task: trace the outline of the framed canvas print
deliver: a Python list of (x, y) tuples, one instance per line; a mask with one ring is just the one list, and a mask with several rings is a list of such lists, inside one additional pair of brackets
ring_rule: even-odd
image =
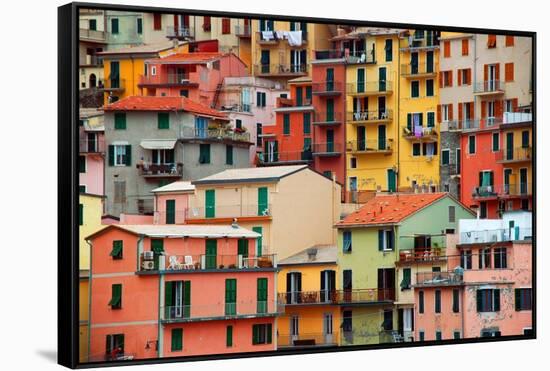
[(69, 368), (311, 353), (527, 339), (535, 338), (535, 173), (535, 34), (528, 32), (350, 20), (80, 3), (59, 7), (59, 362)]

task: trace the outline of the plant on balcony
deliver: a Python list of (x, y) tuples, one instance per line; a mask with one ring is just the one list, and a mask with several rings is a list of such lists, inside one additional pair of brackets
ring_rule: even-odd
[(220, 264), (219, 267), (219, 269), (224, 269), (225, 268), (224, 264)]
[(241, 127), (239, 128), (235, 128), (234, 131), (235, 133), (240, 134), (245, 133), (247, 131), (246, 127)]
[(236, 269), (236, 265), (234, 264), (230, 264), (229, 266), (228, 264), (228, 269)]

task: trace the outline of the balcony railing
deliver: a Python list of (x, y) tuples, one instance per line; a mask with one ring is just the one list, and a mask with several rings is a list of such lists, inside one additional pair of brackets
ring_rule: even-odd
[(386, 301), (393, 301), (395, 298), (395, 292), (393, 288), (383, 289), (362, 289), (340, 290), (300, 291), (278, 293), (278, 299), (280, 304), (289, 305), (333, 304), (362, 303)]
[(256, 64), (255, 67), (256, 73), (260, 75), (280, 75), (282, 76), (303, 75), (307, 74), (308, 70), (307, 64)]
[(461, 129), (466, 130), (475, 130), (491, 128), (500, 125), (503, 121), (503, 117), (487, 117), (482, 119), (477, 119), (463, 120), (461, 123)]
[(353, 95), (360, 95), (364, 94), (366, 95), (387, 94), (392, 92), (392, 81), (384, 81), (377, 81), (357, 83), (347, 83), (347, 93)]
[(124, 91), (125, 87), (125, 79), (122, 79), (114, 77), (109, 76), (107, 79), (104, 79), (104, 84), (102, 89), (108, 91)]
[(345, 87), (343, 82), (335, 81), (325, 81), (321, 82), (312, 84), (312, 93), (319, 95), (337, 95), (345, 91)]
[(251, 25), (249, 24), (247, 25), (236, 25), (235, 28), (235, 35), (238, 37), (251, 37)]
[(189, 207), (186, 211), (186, 219), (192, 220), (193, 219), (224, 218), (247, 217), (259, 216), (270, 217), (272, 211), (271, 204), (262, 205), (254, 204), (237, 204), (233, 205), (218, 205), (211, 207)]
[(403, 138), (413, 140), (418, 139), (422, 139), (437, 140), (437, 131), (435, 127), (414, 127), (410, 129), (405, 127), (403, 129)]
[[(257, 43), (266, 45), (276, 44), (288, 38), (283, 34), (282, 37), (280, 32), (270, 30), (272, 31), (257, 31), (256, 35), (257, 37)], [(308, 34), (306, 30), (301, 30), (302, 36), (302, 44), (306, 42), (308, 38)]]
[(392, 151), (392, 140), (386, 138), (385, 140), (381, 138), (377, 140), (371, 140), (349, 141), (347, 142), (346, 149), (348, 152), (363, 153), (387, 153)]
[(190, 27), (176, 27), (172, 26), (166, 28), (166, 34), (168, 38), (187, 39), (194, 38), (194, 29)]
[(337, 303), (339, 295), (337, 291), (324, 290), (322, 291), (305, 291), (283, 292), (278, 294), (279, 303), (287, 305), (294, 305), (301, 304), (305, 305), (310, 304), (320, 304), (324, 303), (328, 304), (333, 303)]
[(393, 111), (389, 109), (384, 110), (359, 111), (352, 112), (347, 112), (347, 121), (359, 123), (377, 122), (377, 123), (385, 121), (389, 121), (393, 119)]
[(87, 39), (99, 41), (105, 41), (106, 37), (106, 32), (104, 31), (93, 30), (81, 28), (79, 30), (79, 35), (80, 39)]
[(328, 142), (326, 143), (314, 143), (313, 146), (313, 154), (316, 155), (333, 155), (342, 153), (343, 147), (341, 143)]
[(489, 80), (481, 82), (476, 82), (474, 85), (474, 93), (476, 94), (493, 93), (503, 93), (504, 91), (504, 84), (502, 81), (496, 80)]
[(173, 306), (165, 306), (161, 307), (161, 320), (165, 322), (186, 322), (210, 319), (222, 319), (244, 317), (252, 317), (257, 316), (259, 317), (272, 316), (282, 313), (282, 309), (275, 300), (259, 301), (254, 300), (244, 301), (239, 301), (231, 303), (225, 303), (222, 299), (211, 304), (197, 304)]
[(285, 152), (273, 152), (268, 154), (266, 153), (258, 153), (257, 157), (259, 165), (274, 165), (284, 163), (304, 163), (311, 162), (313, 159), (311, 151), (287, 151)]
[(486, 198), (508, 197), (527, 196), (532, 195), (532, 183), (527, 183), (509, 184), (499, 185), (477, 186), (472, 189), (472, 195), (473, 199)]
[(103, 137), (99, 138), (97, 138), (92, 140), (88, 139), (79, 139), (79, 152), (82, 153), (105, 153), (105, 142)]
[(354, 303), (365, 303), (382, 302), (391, 301), (395, 300), (395, 292), (394, 288), (374, 288), (372, 289), (363, 289), (339, 290), (337, 293), (338, 297), (337, 298), (338, 303), (342, 305)]
[(435, 64), (433, 63), (430, 64), (426, 63), (409, 64), (401, 64), (401, 75), (408, 77), (415, 77), (425, 75), (435, 75), (436, 71)]
[(242, 142), (250, 142), (250, 133), (246, 132), (239, 132), (233, 129), (219, 128), (200, 129), (188, 126), (182, 125), (179, 131), (179, 139), (186, 140), (200, 139), (221, 140), (228, 140)]
[(532, 147), (518, 147), (516, 148), (508, 148), (500, 150), (496, 154), (496, 161), (502, 163), (513, 162), (532, 161)]
[(344, 58), (345, 54), (344, 50), (339, 50), (331, 49), (329, 50), (315, 50), (315, 59), (317, 60), (338, 59)]
[(337, 345), (338, 339), (338, 334), (308, 333), (301, 333), (296, 335), (291, 335), (285, 334), (283, 335), (279, 334), (277, 340), (277, 347), (291, 347), (314, 346), (330, 346)]
[(426, 262), (442, 260), (446, 259), (445, 250), (444, 248), (432, 246), (424, 249), (402, 250), (399, 251), (399, 262)]
[(149, 252), (141, 253), (140, 260), (140, 271), (154, 271), (158, 270), (169, 271), (190, 271), (213, 270), (242, 269), (277, 268), (276, 256), (274, 254), (258, 256), (251, 255), (247, 256), (241, 254), (237, 255), (219, 255), (215, 254), (211, 255), (206, 254), (196, 255), (191, 254), (185, 255), (154, 256)]
[(165, 74), (153, 76), (151, 75), (144, 76), (140, 76), (139, 85), (198, 85), (198, 83), (191, 81), (189, 74), (178, 74), (168, 73), (170, 74)]
[(439, 41), (438, 37), (434, 34), (429, 34), (421, 36), (423, 37), (418, 37), (418, 35), (411, 35), (400, 40), (400, 49), (406, 51), (420, 49), (429, 49), (439, 47)]
[(224, 101), (220, 104), (219, 109), (222, 111), (243, 112), (251, 112), (252, 108), (252, 104), (250, 103), (243, 103), (236, 101), (231, 101), (227, 100), (229, 101)]
[(460, 233), (460, 244), (490, 243), (497, 242), (503, 242), (519, 240), (524, 240), (532, 238), (532, 228), (513, 227), (513, 228), (485, 230), (465, 231)]
[(349, 51), (350, 52), (344, 51), (344, 56), (346, 59), (347, 63), (354, 64), (361, 64), (376, 63), (376, 57), (375, 52), (372, 48), (367, 50), (363, 50)]
[(140, 175), (146, 178), (154, 178), (171, 177), (180, 178), (183, 174), (183, 163), (167, 163), (165, 164), (145, 164), (139, 166), (139, 171)]
[(532, 122), (532, 113), (528, 112), (505, 112), (503, 116), (503, 124), (510, 124), (521, 123)]
[(463, 280), (463, 275), (457, 272), (419, 272), (417, 274), (416, 285), (436, 286), (443, 285), (457, 285), (462, 284)]
[(312, 123), (315, 125), (334, 125), (342, 123), (344, 118), (343, 112), (327, 112), (315, 111)]

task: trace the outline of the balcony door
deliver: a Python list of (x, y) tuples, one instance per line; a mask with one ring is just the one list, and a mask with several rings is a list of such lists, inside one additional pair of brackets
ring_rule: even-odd
[(393, 299), (393, 293), (395, 286), (395, 268), (379, 268), (378, 271), (378, 286), (377, 284), (378, 292), (378, 300), (380, 301), (385, 300), (389, 300)]
[(97, 133), (87, 133), (87, 146), (88, 152), (98, 152), (97, 141)]
[(514, 133), (512, 132), (508, 132), (510, 133), (506, 133), (506, 160), (513, 160), (514, 148)]
[(387, 117), (386, 108), (386, 97), (378, 97), (378, 119), (380, 120), (389, 118)]
[(296, 314), (291, 317), (290, 326), (290, 332), (292, 344), (299, 339), (299, 318)]
[(205, 138), (207, 137), (207, 133), (208, 123), (206, 119), (202, 117), (196, 117), (195, 120), (195, 137), (201, 138)]
[(527, 168), (521, 168), (520, 171), (520, 192), (523, 196), (524, 195), (528, 193), (528, 179)]
[(326, 152), (334, 152), (335, 148), (334, 147), (334, 130), (332, 129), (328, 129), (326, 132)]
[(110, 75), (109, 79), (110, 79), (111, 88), (115, 89), (120, 87), (119, 75), (120, 73), (120, 65), (118, 61), (111, 61), (110, 64)]
[(364, 151), (366, 147), (366, 128), (363, 126), (358, 126), (357, 129), (357, 150), (360, 151)]
[(286, 304), (296, 304), (301, 302), (302, 278), (301, 272), (289, 272), (286, 276)]
[(418, 53), (414, 52), (415, 53), (411, 53), (411, 60), (410, 62), (411, 74), (418, 74)]
[(335, 291), (335, 270), (324, 270), (320, 272), (320, 302), (331, 302)]
[(266, 74), (268, 74), (270, 71), (270, 51), (268, 50), (262, 50), (261, 53), (261, 73)]
[(510, 188), (510, 183), (512, 176), (512, 169), (506, 168), (508, 169), (504, 169), (504, 193), (506, 194), (510, 194), (511, 189)]
[(487, 85), (488, 91), (492, 91), (496, 90), (497, 80), (497, 69), (496, 65), (493, 64), (488, 66), (488, 78)]
[(323, 318), (323, 327), (324, 343), (327, 344), (332, 344), (334, 340), (333, 339), (333, 314), (331, 313), (324, 313)]
[(378, 128), (378, 149), (381, 150), (386, 150), (386, 125), (379, 125)]
[(387, 76), (387, 71), (386, 67), (380, 67), (379, 70), (379, 91), (383, 92), (386, 91), (387, 87), (387, 82), (386, 80)]
[(343, 273), (343, 281), (344, 297), (344, 301), (349, 303), (352, 299), (352, 270), (344, 270)]

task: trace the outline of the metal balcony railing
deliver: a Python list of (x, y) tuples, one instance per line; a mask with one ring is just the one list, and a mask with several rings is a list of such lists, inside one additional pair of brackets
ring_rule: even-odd
[(308, 333), (300, 333), (295, 335), (283, 334), (279, 334), (277, 339), (277, 343), (278, 347), (288, 347), (311, 346), (324, 346), (337, 345), (338, 339), (338, 334)]
[(520, 240), (524, 240), (532, 238), (532, 228), (522, 227), (512, 227), (514, 228), (484, 230), (466, 231), (460, 233), (460, 244), (486, 243), (501, 242)]
[(348, 141), (346, 145), (346, 150), (349, 152), (380, 153), (378, 152), (388, 152), (392, 151), (392, 140), (387, 138), (385, 139), (381, 138), (377, 140), (362, 140)]
[(368, 50), (344, 51), (344, 56), (346, 59), (347, 63), (354, 64), (363, 64), (376, 63), (376, 59), (375, 50), (371, 49), (366, 49)]
[(331, 49), (329, 50), (315, 50), (315, 60), (338, 59), (342, 58), (346, 55), (345, 54), (344, 50), (339, 50)]
[(139, 85), (183, 85), (198, 84), (191, 81), (189, 74), (178, 74), (170, 73), (168, 74), (162, 74), (153, 76), (151, 75), (144, 76), (140, 76)]
[(338, 303), (338, 291), (334, 290), (323, 290), (321, 291), (305, 291), (283, 292), (278, 294), (278, 299), (279, 303), (287, 305), (291, 305), (304, 304), (304, 305), (311, 304), (328, 303), (326, 304), (334, 303)]
[(183, 163), (165, 163), (163, 164), (146, 164), (139, 166), (139, 175), (146, 177), (181, 177), (183, 173)]
[(166, 34), (168, 38), (172, 38), (185, 39), (194, 38), (194, 29), (190, 27), (176, 27), (172, 26), (166, 28)]
[(210, 128), (206, 129), (198, 128), (182, 125), (179, 130), (179, 139), (185, 140), (196, 139), (228, 140), (243, 142), (250, 142), (250, 133), (246, 132), (240, 132), (235, 129), (223, 128)]
[(433, 261), (442, 260), (446, 259), (445, 248), (432, 246), (423, 249), (401, 250), (399, 252), (399, 262), (416, 262)]
[(496, 161), (505, 163), (509, 162), (532, 161), (532, 147), (528, 147), (506, 148), (501, 150), (496, 153)]
[(104, 79), (104, 84), (103, 89), (109, 91), (123, 91), (125, 88), (125, 79), (121, 79), (117, 77), (114, 77), (110, 75), (107, 79)]
[(106, 37), (106, 33), (105, 31), (101, 31), (82, 28), (80, 28), (79, 31), (79, 35), (80, 39), (88, 39), (92, 40), (105, 41)]
[(477, 186), (472, 189), (472, 197), (476, 199), (479, 198), (489, 198), (504, 197), (523, 196), (527, 196), (532, 195), (532, 184), (527, 182), (523, 183), (496, 185), (481, 186)]
[(99, 137), (101, 138), (91, 139), (83, 138), (85, 139), (79, 139), (79, 152), (82, 153), (105, 153), (105, 141), (103, 137)]
[(276, 300), (259, 301), (253, 300), (243, 300), (227, 303), (222, 299), (210, 304), (196, 304), (172, 306), (161, 306), (161, 320), (165, 322), (186, 322), (195, 320), (212, 319), (219, 319), (233, 318), (241, 316), (273, 316), (282, 312), (282, 307), (279, 306)]
[(420, 75), (431, 75), (436, 73), (436, 67), (434, 63), (421, 63), (413, 64), (407, 63), (409, 64), (401, 64), (401, 75), (404, 76), (414, 77)]
[(284, 292), (278, 294), (278, 300), (280, 304), (290, 305), (328, 304), (364, 303), (386, 301), (393, 301), (395, 298), (395, 290), (392, 288), (384, 288), (382, 289), (375, 288), (371, 289), (359, 289), (337, 290), (304, 291)]
[(271, 216), (271, 210), (272, 212), (271, 204), (236, 204), (232, 205), (217, 205), (210, 207), (197, 207), (191, 206), (186, 211), (186, 219), (222, 218), (248, 217), (257, 216)]
[(345, 91), (345, 87), (343, 82), (335, 81), (322, 81), (324, 82), (312, 83), (312, 90), (313, 94), (319, 94), (317, 95), (328, 94), (339, 94)]
[(500, 125), (503, 121), (503, 117), (488, 117), (481, 119), (477, 119), (463, 120), (461, 123), (461, 129), (466, 130), (476, 130), (489, 128), (494, 127)]
[(439, 47), (439, 40), (437, 36), (432, 32), (428, 31), (427, 33), (422, 35), (414, 33), (407, 37), (400, 39), (400, 49), (405, 51), (419, 49), (429, 49)]
[(220, 104), (219, 109), (219, 110), (223, 111), (242, 112), (251, 112), (252, 108), (252, 104), (250, 103), (242, 103), (238, 101), (225, 100)]
[(438, 286), (441, 285), (452, 285), (461, 284), (463, 281), (463, 275), (459, 273), (455, 272), (447, 272), (420, 272), (416, 274), (416, 285)]
[(235, 28), (235, 35), (238, 37), (250, 37), (251, 35), (251, 25), (249, 24), (247, 25), (236, 25)]
[(258, 162), (260, 165), (279, 164), (277, 163), (309, 162), (313, 160), (312, 154), (311, 150), (306, 150), (304, 151), (290, 151), (265, 153), (259, 153), (257, 156)]
[(374, 94), (378, 93), (385, 94), (393, 91), (392, 85), (392, 81), (384, 80), (382, 81), (361, 82), (357, 83), (347, 83), (347, 93), (353, 95), (358, 94), (356, 95), (363, 94)]
[(159, 255), (155, 256), (150, 252), (145, 252), (140, 255), (140, 271), (162, 270), (171, 271), (194, 271), (211, 270), (244, 269), (277, 268), (276, 254), (265, 254), (260, 256), (236, 254), (230, 255), (207, 254), (167, 255), (169, 256)]
[(313, 153), (316, 154), (334, 154), (341, 153), (343, 149), (343, 147), (341, 143), (328, 142), (324, 143), (314, 143), (313, 146)]
[(474, 85), (474, 93), (480, 94), (483, 93), (499, 93), (504, 91), (504, 84), (502, 81), (498, 80), (489, 80), (481, 82), (476, 82)]
[(338, 123), (342, 123), (344, 118), (343, 112), (328, 112), (316, 111), (314, 114), (312, 123), (315, 124), (326, 124), (328, 125)]
[(354, 289), (346, 290), (346, 289), (337, 291), (337, 300), (339, 304), (358, 303), (380, 302), (385, 301), (391, 301), (395, 300), (395, 288), (374, 288), (372, 289)]
[(355, 111), (347, 112), (347, 121), (356, 122), (360, 122), (362, 123), (371, 121), (372, 122), (377, 122), (391, 120), (393, 119), (393, 111), (389, 109), (384, 110), (380, 110), (360, 111)]
[(308, 70), (307, 64), (258, 64), (254, 66), (258, 74), (263, 75), (283, 75), (287, 76), (292, 75), (302, 75), (307, 74)]

